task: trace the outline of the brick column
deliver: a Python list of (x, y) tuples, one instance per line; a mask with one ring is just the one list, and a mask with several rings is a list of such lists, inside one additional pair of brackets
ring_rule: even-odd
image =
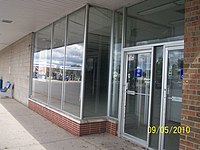
[(187, 150), (200, 149), (200, 0), (185, 0), (185, 31), (184, 38), (185, 42), (184, 46), (184, 77), (183, 81), (182, 110), (181, 125), (184, 126), (190, 126), (191, 130), (192, 131), (188, 134), (184, 133), (180, 135), (180, 149), (185, 150)]

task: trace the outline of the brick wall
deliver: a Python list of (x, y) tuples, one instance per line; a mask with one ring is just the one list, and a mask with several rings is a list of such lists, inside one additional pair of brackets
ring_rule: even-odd
[(106, 124), (106, 132), (111, 134), (117, 136), (117, 128), (118, 126), (116, 125), (118, 124), (111, 121), (107, 121)]
[(184, 38), (185, 42), (184, 57), (184, 69), (183, 90), (183, 94), (182, 99), (183, 97), (182, 106), (182, 115), (181, 122), (182, 126), (190, 126), (191, 130), (190, 134), (181, 134), (180, 143), (180, 149), (186, 150), (199, 149), (200, 149), (200, 0), (185, 0), (185, 31)]
[(0, 51), (0, 77), (2, 77), (4, 82), (9, 81), (15, 85), (14, 90), (14, 98), (24, 103), (25, 104), (27, 104), (28, 95), (29, 91), (29, 82), (30, 66), (31, 46), (32, 48), (31, 42), (32, 44), (32, 34), (30, 34), (26, 36), (7, 47)]
[(31, 100), (29, 100), (28, 105), (28, 107), (42, 116), (46, 118), (60, 127), (73, 134), (73, 135), (80, 136), (92, 134), (97, 134), (106, 132), (116, 136), (117, 134), (117, 124), (111, 121), (107, 120), (97, 121), (95, 122), (81, 123), (81, 121), (75, 121), (53, 110), (49, 109), (46, 107), (38, 103)]

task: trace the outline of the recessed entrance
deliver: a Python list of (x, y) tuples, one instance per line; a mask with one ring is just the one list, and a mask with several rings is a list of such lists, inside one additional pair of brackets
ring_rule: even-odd
[[(160, 128), (167, 128), (173, 131), (173, 127), (177, 127), (180, 126), (180, 120), (182, 97), (182, 89), (183, 67), (183, 59), (184, 53), (183, 40), (178, 42), (173, 42), (150, 45), (132, 47), (123, 49), (123, 59), (124, 64), (122, 69), (123, 69), (124, 74), (123, 74), (122, 91), (123, 98), (122, 99), (123, 107), (121, 113), (122, 120), (120, 125), (121, 127), (121, 135), (124, 137), (139, 143), (147, 147), (154, 149), (167, 149), (174, 150), (178, 149), (179, 141), (179, 134), (173, 134), (173, 132), (167, 134), (162, 132), (160, 132)], [(155, 133), (150, 131), (154, 126)]]

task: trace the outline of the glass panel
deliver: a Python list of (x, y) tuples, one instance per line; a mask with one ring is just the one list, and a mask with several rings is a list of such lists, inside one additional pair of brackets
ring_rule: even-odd
[(36, 33), (35, 49), (34, 53), (33, 72), (33, 80), (32, 97), (43, 102), (47, 103), (48, 97), (48, 91), (49, 75), (49, 71), (51, 55), (51, 26), (49, 26), (41, 30)]
[[(161, 100), (162, 82), (162, 78), (163, 54), (163, 46), (157, 46), (159, 47), (155, 47), (154, 52), (153, 75), (153, 79), (152, 83), (155, 83), (153, 84), (152, 85), (152, 95), (151, 112), (151, 121), (150, 125), (151, 127), (154, 126), (158, 129), (160, 125), (160, 116)], [(150, 147), (155, 148), (153, 149), (158, 149), (159, 134), (150, 134)]]
[(82, 71), (83, 51), (84, 32), (85, 6), (84, 8), (70, 15), (69, 14), (68, 21), (67, 41), (66, 56), (65, 73), (64, 78), (65, 79), (64, 84), (64, 94), (65, 96), (63, 104), (63, 109), (68, 112), (76, 116), (80, 116), (80, 100), (81, 80), (82, 80), (81, 75)]
[(143, 45), (151, 43), (168, 42), (166, 41), (178, 40), (183, 39), (184, 31), (184, 0), (161, 0), (163, 1), (148, 0), (135, 5), (128, 8), (127, 11), (126, 37), (126, 47), (138, 45)]
[(143, 53), (141, 54), (132, 54), (128, 55), (127, 74), (127, 80), (128, 88), (126, 92), (126, 99), (125, 120), (125, 133), (126, 133), (144, 140), (147, 140), (147, 135), (148, 115), (149, 102), (150, 90), (151, 66), (151, 53)]
[(122, 13), (116, 12), (115, 13), (114, 31), (114, 39), (113, 52), (112, 65), (112, 70), (111, 93), (110, 116), (117, 118), (118, 116), (118, 111), (119, 97), (119, 93), (120, 75), (120, 69), (121, 57), (121, 53), (122, 31)]
[[(166, 113), (166, 119), (165, 126), (168, 126), (169, 129), (176, 126), (177, 127), (181, 125), (180, 123), (181, 115), (182, 94), (182, 79), (183, 69), (184, 55), (184, 51), (182, 50), (172, 50), (174, 51), (169, 51), (168, 58), (168, 64), (167, 83), (167, 89), (168, 93), (167, 94)], [(165, 134), (164, 148), (167, 149), (171, 150), (175, 150), (179, 149), (179, 134), (175, 134), (171, 133), (172, 134)]]
[(50, 105), (54, 106), (58, 108), (61, 108), (61, 104), (62, 88), (63, 70), (65, 55), (65, 45), (64, 47), (65, 41), (65, 26), (66, 18), (64, 18), (55, 23), (54, 28), (53, 47), (52, 51), (52, 55), (51, 74), (51, 94)]
[(84, 117), (103, 116), (107, 114), (107, 110), (108, 88), (108, 81), (109, 65), (109, 61), (110, 41), (111, 29), (112, 11), (106, 9), (95, 7), (90, 7), (89, 10), (88, 30), (87, 37), (86, 62), (85, 78), (84, 95), (84, 108), (83, 113), (84, 111)]

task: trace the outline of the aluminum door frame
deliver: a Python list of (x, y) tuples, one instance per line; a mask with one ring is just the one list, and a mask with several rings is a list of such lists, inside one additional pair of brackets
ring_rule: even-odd
[[(167, 88), (168, 66), (168, 59), (169, 51), (179, 50), (183, 49), (184, 51), (184, 43), (180, 42), (180, 44), (179, 45), (177, 41), (177, 45), (164, 45), (163, 50), (164, 48), (163, 55), (163, 71), (162, 75), (163, 75), (162, 83), (162, 87), (161, 102), (160, 120), (160, 126), (163, 127), (165, 126), (166, 114), (166, 110), (167, 112), (166, 108), (167, 98)], [(159, 133), (159, 139), (158, 148), (159, 150), (163, 150), (164, 144), (164, 142), (165, 134)]]
[(150, 76), (151, 74), (150, 81), (150, 87), (149, 96), (148, 113), (148, 127), (150, 124), (150, 116), (151, 108), (152, 90), (152, 86), (153, 64), (153, 47), (151, 46), (139, 46), (135, 47), (124, 49), (122, 57), (124, 63), (123, 66), (123, 84), (121, 84), (122, 88), (122, 97), (123, 95), (122, 101), (121, 122), (121, 137), (127, 138), (128, 139), (143, 146), (148, 147), (149, 139), (149, 135), (147, 131), (147, 141), (141, 139), (133, 136), (124, 132), (125, 123), (125, 119), (126, 103), (126, 90), (127, 86), (126, 85), (127, 77), (126, 73), (127, 75), (128, 55), (131, 54), (138, 54), (147, 53), (151, 53), (151, 71)]
[[(118, 119), (118, 135), (119, 137), (123, 137), (129, 139), (129, 140), (144, 146), (149, 149), (153, 149), (149, 147), (149, 133), (147, 136), (147, 141), (145, 142), (142, 140), (138, 138), (124, 134), (124, 130), (125, 112), (125, 90), (126, 86), (125, 81), (127, 80), (125, 75), (127, 71), (127, 60), (126, 62), (124, 61), (128, 59), (124, 56), (127, 56), (127, 53), (138, 53), (147, 50), (152, 52), (152, 57), (151, 64), (153, 67), (153, 50), (155, 46), (163, 46), (163, 66), (162, 77), (163, 75), (162, 81), (161, 100), (164, 98), (164, 89), (166, 89), (166, 84), (167, 80), (166, 75), (167, 69), (167, 65), (166, 61), (168, 61), (168, 51), (170, 50), (174, 50), (178, 48), (183, 48), (184, 50), (184, 40), (178, 40), (180, 41), (167, 42), (152, 44), (141, 46), (137, 46), (125, 48), (122, 49), (121, 60), (121, 68), (120, 75), (121, 73), (120, 82), (120, 88), (119, 105), (118, 110), (119, 108)], [(166, 101), (161, 101), (160, 116), (160, 126), (165, 124), (165, 119), (166, 105)], [(164, 139), (164, 134), (159, 133), (158, 149), (161, 150), (163, 149)], [(148, 124), (149, 126), (150, 120), (151, 104), (152, 98), (150, 97), (149, 105)], [(152, 66), (151, 77), (150, 93), (152, 96), (152, 76), (153, 68)]]

